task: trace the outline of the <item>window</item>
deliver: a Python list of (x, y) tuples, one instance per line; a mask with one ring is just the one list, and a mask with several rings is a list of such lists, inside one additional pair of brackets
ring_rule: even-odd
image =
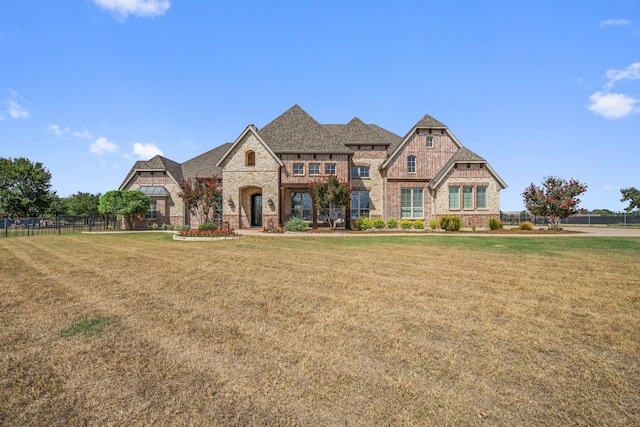
[(221, 192), (220, 196), (215, 199), (215, 206), (214, 219), (217, 220), (222, 220), (222, 212), (223, 196)]
[(353, 166), (351, 169), (351, 177), (354, 178), (369, 178), (369, 167), (363, 166)]
[(334, 163), (326, 163), (325, 166), (325, 175), (336, 175), (336, 164)]
[(459, 210), (460, 208), (460, 204), (459, 187), (449, 187), (449, 209), (452, 210)]
[(247, 151), (246, 154), (246, 159), (245, 165), (248, 166), (255, 166), (255, 152), (253, 151)]
[(426, 140), (426, 147), (428, 148), (432, 148), (433, 146), (433, 138), (431, 137), (427, 137)]
[(415, 173), (416, 171), (416, 157), (413, 155), (411, 155), (407, 157), (407, 171), (410, 173)]
[(463, 209), (472, 209), (474, 208), (473, 203), (473, 187), (469, 186), (465, 186), (464, 188), (463, 186)]
[(487, 187), (477, 187), (476, 190), (476, 209), (486, 209), (487, 207)]
[(370, 210), (370, 206), (369, 191), (351, 191), (351, 218), (354, 219), (362, 217), (369, 217)]
[(152, 220), (156, 220), (157, 218), (157, 204), (156, 200), (151, 200), (149, 208), (145, 215), (145, 219)]
[(423, 189), (419, 188), (411, 188), (407, 189), (401, 189), (401, 218), (424, 218), (423, 203)]
[(293, 166), (293, 174), (296, 175), (304, 175), (304, 164), (302, 163), (294, 163)]
[(308, 221), (312, 221), (312, 199), (310, 193), (306, 192), (293, 192), (291, 194), (292, 210), (291, 215), (294, 217), (301, 218)]
[(320, 164), (318, 163), (310, 163), (309, 166), (309, 174), (312, 175), (320, 175)]

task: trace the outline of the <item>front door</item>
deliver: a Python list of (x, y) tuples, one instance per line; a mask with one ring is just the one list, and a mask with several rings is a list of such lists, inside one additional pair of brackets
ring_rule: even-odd
[(257, 227), (262, 226), (262, 194), (255, 194), (251, 196), (251, 226)]

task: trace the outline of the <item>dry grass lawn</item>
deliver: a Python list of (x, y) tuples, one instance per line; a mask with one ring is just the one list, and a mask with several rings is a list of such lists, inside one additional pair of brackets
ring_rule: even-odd
[(65, 235), (0, 239), (0, 425), (436, 425), (547, 426), (551, 425), (620, 426), (640, 425), (640, 238), (542, 237), (537, 238), (420, 236), (281, 238), (247, 237), (227, 242), (175, 242), (166, 234), (117, 234), (113, 235)]

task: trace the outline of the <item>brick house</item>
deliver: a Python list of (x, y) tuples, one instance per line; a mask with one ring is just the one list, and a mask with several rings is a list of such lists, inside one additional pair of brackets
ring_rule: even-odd
[(307, 182), (332, 174), (351, 185), (351, 203), (338, 213), (347, 227), (351, 219), (361, 217), (431, 220), (450, 214), (461, 217), (465, 225), (486, 226), (490, 217), (500, 217), (499, 193), (507, 185), (483, 158), (464, 147), (445, 125), (426, 114), (403, 138), (374, 124), (366, 124), (356, 117), (346, 124), (320, 124), (298, 106), (294, 106), (261, 129), (249, 124), (233, 143), (227, 143), (181, 164), (160, 156), (136, 162), (119, 189), (137, 189), (150, 196), (152, 203), (142, 227), (152, 222), (197, 226), (179, 197), (179, 182), (184, 178), (217, 175), (224, 193), (218, 204), (216, 215), (234, 228), (261, 227), (268, 224), (282, 225), (292, 217), (301, 217), (315, 227), (324, 224), (324, 215), (316, 211)]

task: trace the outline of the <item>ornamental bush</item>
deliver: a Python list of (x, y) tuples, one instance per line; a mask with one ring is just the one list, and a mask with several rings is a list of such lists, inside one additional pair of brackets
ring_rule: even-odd
[(414, 229), (420, 229), (420, 230), (424, 229), (424, 221), (420, 219), (417, 219), (413, 224)]
[(373, 220), (373, 227), (377, 229), (381, 229), (385, 227), (385, 223), (383, 219), (379, 217), (378, 217)]
[(300, 218), (294, 217), (286, 223), (284, 227), (286, 231), (297, 232), (302, 232), (307, 230), (308, 226), (307, 222)]
[(372, 220), (370, 218), (366, 217), (362, 217), (361, 219), (360, 217), (360, 229), (362, 230), (366, 230), (374, 228), (374, 224)]
[(403, 219), (400, 224), (401, 229), (405, 230), (410, 229), (411, 229), (412, 225), (412, 222), (407, 219)]
[(200, 231), (207, 230), (216, 230), (219, 228), (217, 224), (213, 223), (203, 223), (198, 226), (198, 230)]
[(437, 229), (439, 226), (439, 222), (435, 219), (431, 219), (429, 222), (429, 227), (433, 230)]
[(462, 224), (462, 220), (458, 217), (452, 216), (445, 216), (440, 219), (440, 228), (447, 231), (459, 231), (460, 228)]
[(394, 229), (398, 227), (398, 220), (392, 217), (387, 221), (387, 228), (392, 229)]
[(532, 230), (534, 229), (534, 225), (532, 222), (528, 221), (524, 221), (519, 224), (519, 229), (522, 230)]
[(489, 226), (490, 230), (495, 230), (504, 228), (503, 227), (503, 221), (498, 218), (490, 218), (489, 221)]

